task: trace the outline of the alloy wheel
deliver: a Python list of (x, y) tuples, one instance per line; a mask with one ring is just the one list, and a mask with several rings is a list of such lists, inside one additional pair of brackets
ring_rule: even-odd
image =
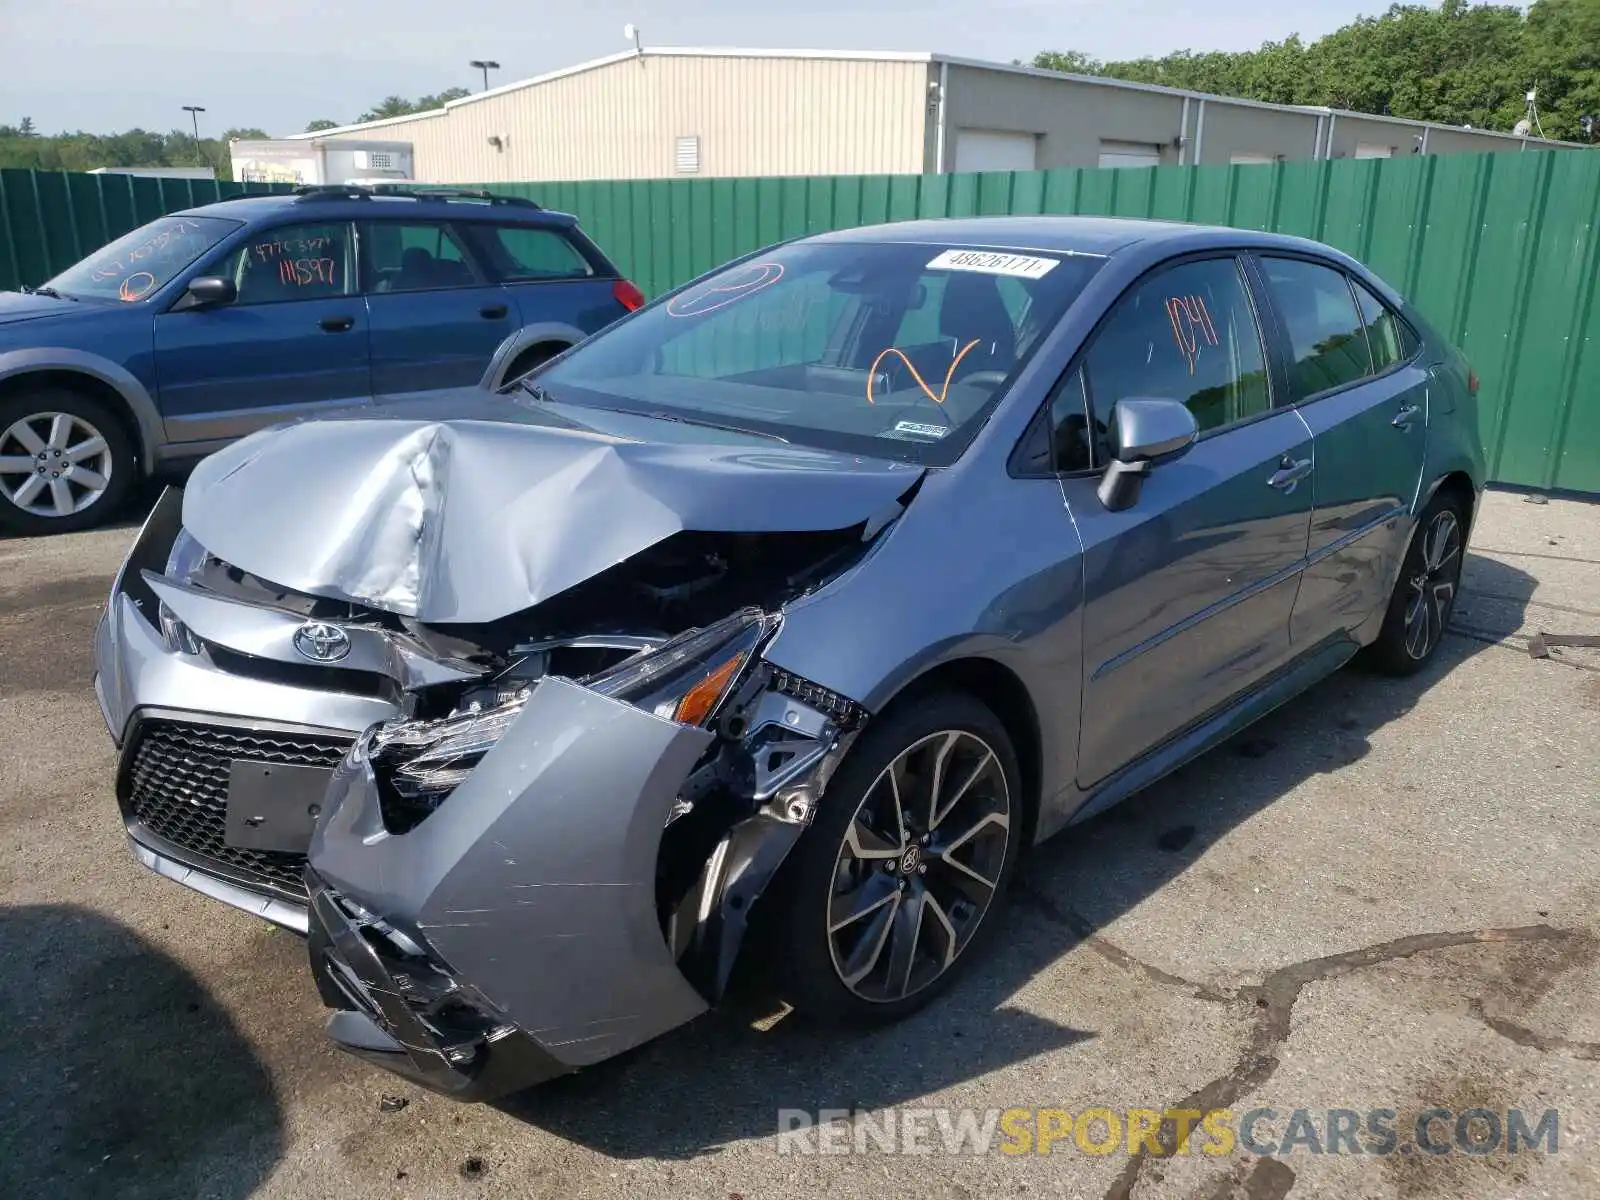
[(1446, 508), (1437, 513), (1422, 534), (1420, 563), (1408, 582), (1409, 592), (1405, 613), (1404, 642), (1406, 653), (1418, 662), (1427, 658), (1443, 636), (1459, 584), (1462, 565), (1462, 542), (1459, 522), (1453, 510)]
[(945, 730), (919, 739), (895, 757), (868, 788), (840, 844), (828, 904), (828, 941), (833, 964), (841, 983), (859, 998), (876, 1003), (898, 1002), (930, 986), (951, 968), (993, 903), (1000, 883), (1012, 830), (1011, 798), (1002, 762), (987, 741), (967, 730)]
[(18, 419), (0, 434), (0, 495), (23, 512), (39, 518), (64, 518), (83, 511), (97, 502), (110, 485), (113, 463), (112, 449), (99, 430), (83, 417), (63, 412), (39, 412)]

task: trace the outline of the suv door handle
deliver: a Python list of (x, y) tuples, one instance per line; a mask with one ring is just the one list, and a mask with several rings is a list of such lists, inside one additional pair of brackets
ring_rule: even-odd
[(1292, 492), (1300, 481), (1310, 475), (1313, 469), (1312, 459), (1296, 460), (1286, 453), (1280, 461), (1279, 468), (1267, 481), (1269, 485), (1287, 493)]
[(480, 307), (480, 316), (486, 319), (499, 319), (505, 317), (508, 312), (508, 307), (503, 304)]
[(1400, 408), (1390, 423), (1395, 427), (1403, 430), (1408, 429), (1412, 421), (1420, 415), (1422, 411), (1419, 406), (1408, 404)]
[(355, 321), (353, 316), (343, 315), (341, 316), (330, 316), (322, 318), (319, 322), (319, 326), (326, 332), (334, 333), (347, 331), (353, 328)]

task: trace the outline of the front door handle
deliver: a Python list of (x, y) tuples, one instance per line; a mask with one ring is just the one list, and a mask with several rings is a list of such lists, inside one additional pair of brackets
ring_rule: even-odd
[(1413, 420), (1420, 416), (1422, 411), (1419, 406), (1408, 404), (1399, 409), (1391, 423), (1394, 427), (1404, 430), (1408, 428)]
[(508, 307), (503, 304), (480, 307), (480, 316), (486, 319), (497, 319), (504, 318), (508, 312)]
[(347, 331), (354, 327), (355, 320), (353, 316), (343, 315), (341, 316), (330, 316), (322, 318), (319, 322), (320, 327), (327, 332), (334, 333)]
[(1310, 475), (1313, 468), (1312, 459), (1296, 460), (1286, 454), (1280, 462), (1279, 468), (1267, 481), (1268, 485), (1291, 494), (1300, 481)]

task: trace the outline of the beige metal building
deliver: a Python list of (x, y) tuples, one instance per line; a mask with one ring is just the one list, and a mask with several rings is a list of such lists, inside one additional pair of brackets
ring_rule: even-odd
[(1558, 148), (1570, 143), (1317, 108), (1291, 107), (925, 53), (660, 48), (630, 51), (475, 94), (429, 112), (302, 135), (306, 139), (377, 135), (414, 145), (416, 177), (428, 183), (1015, 170), (1078, 166), (1235, 163)]

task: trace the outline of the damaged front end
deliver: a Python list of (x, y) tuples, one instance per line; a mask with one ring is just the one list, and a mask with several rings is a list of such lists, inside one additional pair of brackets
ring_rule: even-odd
[(172, 879), (309, 934), (313, 965), (337, 1043), (453, 1096), (485, 1097), (608, 1057), (689, 1019), (723, 995), (754, 905), (811, 819), (824, 786), (866, 716), (855, 702), (774, 667), (763, 655), (794, 603), (863, 562), (912, 499), (924, 473), (908, 465), (745, 439), (641, 442), (570, 425), (548, 412), (499, 407), (494, 419), (341, 419), (265, 431), (204, 460), (183, 491), (165, 494), (119, 575), (96, 641), (96, 692), (122, 758), (117, 797), (141, 860)]
[(616, 1055), (696, 1016), (723, 994), (753, 906), (811, 819), (826, 782), (865, 719), (858, 705), (765, 663), (759, 654), (781, 619), (749, 607), (636, 655), (580, 683), (548, 674), (443, 718), (389, 721), (364, 733), (338, 770), (310, 852), (311, 956), (320, 991), (335, 1012), (327, 1031), (346, 1050), (433, 1089), (462, 1099), (486, 1099)]

